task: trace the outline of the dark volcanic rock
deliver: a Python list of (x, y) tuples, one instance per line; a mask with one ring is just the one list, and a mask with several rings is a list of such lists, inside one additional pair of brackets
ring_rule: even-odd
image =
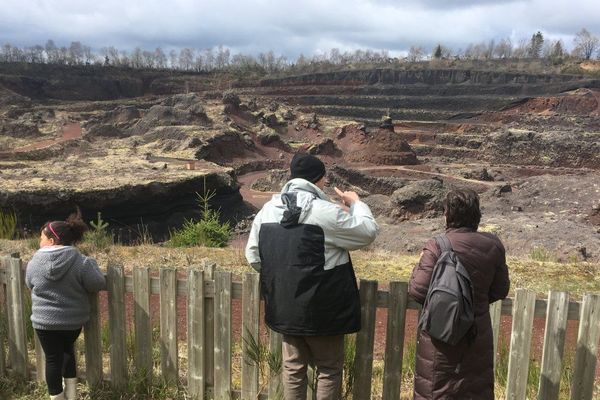
[(100, 124), (102, 125), (97, 125), (93, 126), (85, 133), (84, 137), (89, 139), (98, 138), (119, 138), (123, 137), (123, 132), (118, 128), (113, 125)]
[(308, 150), (309, 154), (318, 155), (336, 156), (341, 156), (342, 152), (331, 138), (325, 138), (320, 142), (309, 147)]
[(223, 93), (222, 102), (223, 104), (232, 106), (235, 109), (239, 108), (241, 101), (239, 95), (235, 92), (231, 91), (227, 91)]
[(443, 210), (443, 200), (446, 194), (446, 189), (441, 181), (435, 179), (417, 181), (395, 191), (391, 196), (391, 200), (399, 209), (401, 213), (407, 217), (415, 216), (422, 217), (434, 217), (439, 215)]
[(77, 205), (81, 208), (86, 222), (96, 218), (96, 212), (101, 212), (103, 218), (109, 222), (109, 228), (116, 230), (127, 239), (126, 235), (135, 236), (135, 232), (141, 222), (148, 228), (155, 238), (162, 240), (168, 238), (169, 229), (178, 228), (186, 218), (199, 218), (201, 213), (198, 203), (197, 192), (214, 191), (216, 196), (210, 201), (215, 207), (219, 208), (224, 218), (235, 218), (236, 210), (242, 210), (242, 200), (237, 184), (228, 173), (210, 173), (169, 182), (154, 182), (128, 185), (107, 189), (67, 190), (42, 189), (33, 191), (11, 192), (0, 190), (0, 208), (7, 207), (14, 210), (35, 229), (48, 220), (64, 219)]
[(159, 126), (201, 125), (206, 125), (211, 122), (200, 102), (200, 98), (194, 94), (185, 94), (183, 95), (177, 95), (167, 99), (160, 105), (153, 106), (136, 124), (131, 130), (131, 135), (139, 135), (144, 134), (152, 128)]
[(2, 135), (17, 138), (30, 138), (34, 137), (41, 136), (41, 134), (37, 126), (33, 124), (14, 122), (10, 122), (6, 121), (4, 122), (0, 122), (0, 135)]
[(231, 162), (235, 157), (242, 157), (248, 154), (249, 149), (249, 145), (244, 139), (240, 133), (235, 131), (227, 131), (202, 140), (202, 143), (195, 153), (195, 157), (198, 159), (203, 159), (220, 164)]
[(386, 129), (379, 129), (372, 132), (366, 132), (353, 130), (346, 128), (346, 135), (352, 130), (352, 136), (343, 139), (352, 143), (339, 146), (344, 149), (347, 161), (361, 163), (372, 163), (382, 165), (401, 165), (405, 164), (410, 165), (418, 163), (417, 156), (407, 141), (403, 139), (402, 135)]
[(503, 132), (491, 134), (488, 139), (482, 147), (483, 157), (487, 161), (503, 163), (509, 162), (519, 165), (536, 165), (570, 167), (579, 168), (583, 167), (600, 169), (600, 133), (559, 132), (538, 132), (514, 130), (508, 130)]

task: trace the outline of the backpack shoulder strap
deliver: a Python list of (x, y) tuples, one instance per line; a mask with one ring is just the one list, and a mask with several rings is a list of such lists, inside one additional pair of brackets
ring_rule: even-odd
[(450, 251), (452, 251), (452, 247), (450, 242), (446, 235), (442, 234), (435, 237), (436, 242), (442, 253)]

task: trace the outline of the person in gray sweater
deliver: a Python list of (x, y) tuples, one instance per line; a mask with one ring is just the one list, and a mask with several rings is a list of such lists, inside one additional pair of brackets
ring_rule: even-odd
[[(54, 221), (45, 224), (40, 233), (40, 248), (33, 256), (27, 266), (26, 275), (26, 284), (32, 293), (32, 324), (43, 348), (46, 358), (46, 383), (52, 400), (74, 400), (77, 396), (76, 359), (74, 349), (74, 344), (82, 330), (82, 326), (88, 321), (90, 309), (88, 295), (99, 291), (105, 287), (105, 279), (95, 260), (81, 254), (74, 244), (81, 240), (87, 227), (81, 219), (81, 215), (79, 211), (69, 217), (67, 221)], [(63, 388), (63, 377), (66, 384)]]

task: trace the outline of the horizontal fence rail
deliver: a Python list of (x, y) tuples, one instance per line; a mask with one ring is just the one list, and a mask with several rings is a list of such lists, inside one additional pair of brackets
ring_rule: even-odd
[[(260, 334), (260, 300), (258, 274), (248, 272), (241, 277), (216, 269), (213, 263), (182, 269), (160, 268), (155, 277), (148, 268), (136, 268), (131, 276), (126, 275), (122, 266), (111, 264), (107, 267), (109, 368), (105, 370), (100, 300), (96, 294), (90, 296), (91, 316), (84, 328), (85, 368), (79, 369), (91, 388), (107, 380), (115, 389), (124, 387), (132, 375), (147, 382), (158, 378), (167, 383), (186, 383), (190, 398), (282, 399), (281, 368), (281, 335), (269, 330), (265, 344)], [(506, 383), (506, 399), (526, 399), (534, 317), (546, 320), (540, 376), (537, 388), (539, 399), (550, 400), (559, 398), (567, 321), (579, 321), (573, 372), (570, 382), (570, 399), (593, 399), (600, 328), (600, 294), (586, 294), (581, 301), (570, 301), (568, 293), (551, 291), (546, 299), (536, 299), (534, 291), (517, 289), (514, 297), (490, 305), (495, 356), (498, 352), (501, 316), (511, 316), (510, 346)], [(420, 310), (420, 305), (408, 296), (406, 282), (390, 282), (388, 290), (378, 290), (378, 281), (360, 281), (362, 329), (356, 336), (356, 353), (354, 357), (354, 399), (370, 399), (372, 394), (372, 373), (377, 309), (387, 309), (387, 321), (382, 400), (398, 399), (400, 395), (404, 342), (415, 338), (404, 338), (408, 310)], [(0, 310), (7, 323), (7, 337), (0, 337), (0, 343), (8, 342), (8, 354), (4, 354), (4, 345), (0, 346), (0, 377), (8, 373), (28, 378), (31, 373), (39, 380), (43, 379), (44, 357), (38, 342), (34, 342), (35, 359), (30, 361), (25, 324), (27, 290), (24, 286), (23, 264), (19, 258), (7, 256), (0, 258)], [(232, 352), (236, 350), (231, 336), (234, 320), (241, 325), (241, 390), (234, 390), (232, 380)], [(178, 301), (185, 301), (187, 352), (186, 375), (182, 373), (179, 360), (181, 341), (177, 341)], [(154, 338), (151, 316), (151, 298), (158, 298), (160, 331)], [(240, 320), (232, 318), (233, 302), (239, 303)], [(128, 325), (133, 327), (132, 350), (128, 350)], [(153, 342), (159, 346), (159, 360), (153, 361)], [(127, 298), (132, 298), (133, 312), (126, 311)]]

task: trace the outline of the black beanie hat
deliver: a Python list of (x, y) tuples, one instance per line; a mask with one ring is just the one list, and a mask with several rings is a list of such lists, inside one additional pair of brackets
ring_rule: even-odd
[(326, 172), (324, 163), (316, 157), (309, 154), (301, 153), (296, 153), (293, 158), (290, 165), (291, 178), (302, 178), (311, 182), (312, 183), (316, 183), (324, 176)]

